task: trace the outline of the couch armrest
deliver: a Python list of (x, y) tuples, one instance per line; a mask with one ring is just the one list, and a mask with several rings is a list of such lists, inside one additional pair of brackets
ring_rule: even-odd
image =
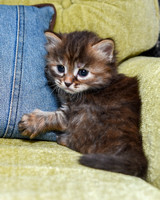
[(141, 130), (143, 137), (144, 149), (148, 158), (149, 162), (148, 181), (154, 185), (160, 188), (160, 167), (159, 169), (160, 163), (160, 108), (160, 58), (137, 57), (128, 60), (119, 66), (119, 72), (124, 73), (129, 76), (137, 76), (139, 80), (140, 95), (142, 100), (141, 123)]

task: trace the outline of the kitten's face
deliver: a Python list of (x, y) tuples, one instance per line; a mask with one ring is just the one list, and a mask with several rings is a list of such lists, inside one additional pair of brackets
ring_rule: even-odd
[(64, 34), (59, 37), (52, 33), (46, 31), (47, 40), (48, 38), (48, 43), (46, 48), (48, 51), (47, 62), (48, 60), (47, 71), (50, 78), (54, 80), (55, 84), (66, 92), (72, 94), (82, 92), (91, 89), (104, 87), (110, 80), (115, 70), (113, 63), (115, 62), (114, 51), (114, 44), (112, 40), (100, 40), (97, 36), (92, 33), (88, 32), (75, 32), (68, 34)]

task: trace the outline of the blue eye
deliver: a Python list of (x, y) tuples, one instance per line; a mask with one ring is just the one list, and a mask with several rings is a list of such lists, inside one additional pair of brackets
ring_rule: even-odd
[(78, 72), (78, 76), (79, 74), (82, 78), (83, 77), (87, 76), (89, 72), (88, 71), (84, 69), (80, 69)]
[(65, 69), (63, 65), (57, 65), (58, 72), (63, 73), (65, 72)]

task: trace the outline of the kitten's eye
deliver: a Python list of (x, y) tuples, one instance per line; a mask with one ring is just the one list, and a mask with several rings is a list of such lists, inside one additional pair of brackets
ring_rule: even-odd
[(79, 75), (82, 77), (86, 77), (88, 74), (90, 72), (84, 69), (80, 69), (78, 72), (78, 76)]
[(57, 65), (57, 69), (59, 73), (64, 73), (65, 71), (65, 67), (62, 65)]

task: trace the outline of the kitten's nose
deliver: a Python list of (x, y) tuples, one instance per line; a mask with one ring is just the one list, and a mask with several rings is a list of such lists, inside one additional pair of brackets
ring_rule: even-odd
[(67, 87), (68, 87), (73, 83), (70, 82), (64, 82)]

